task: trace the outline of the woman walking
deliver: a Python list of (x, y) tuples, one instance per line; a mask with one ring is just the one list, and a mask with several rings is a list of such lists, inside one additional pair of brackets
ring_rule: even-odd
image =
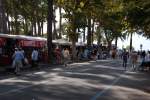
[(68, 48), (67, 48), (63, 51), (64, 63), (65, 67), (66, 67), (70, 59), (70, 56)]
[(134, 50), (131, 54), (131, 58), (132, 70), (137, 70), (137, 64), (138, 56), (136, 52)]
[(22, 52), (21, 53), (21, 49), (15, 48), (15, 51), (12, 57), (13, 59), (13, 65), (15, 69), (15, 74), (17, 74), (18, 75), (20, 71), (20, 69), (23, 65), (22, 66), (22, 61), (24, 58), (24, 56)]

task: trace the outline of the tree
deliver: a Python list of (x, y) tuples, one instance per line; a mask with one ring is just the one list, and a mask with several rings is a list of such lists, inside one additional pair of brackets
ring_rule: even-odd
[(70, 41), (71, 39), (72, 45), (72, 57), (74, 61), (76, 58), (76, 46), (75, 44), (78, 38), (78, 33), (76, 31), (78, 27), (78, 19), (77, 21), (78, 16), (81, 12), (80, 5), (82, 1), (76, 0), (66, 0), (66, 1), (62, 3), (64, 3), (63, 6), (64, 9), (66, 14), (65, 15), (64, 17), (68, 19), (67, 31)]
[(30, 35), (41, 36), (43, 28), (43, 24), (46, 20), (47, 14), (47, 4), (46, 2), (47, 0), (16, 0), (2, 0), (5, 1), (5, 13), (7, 16), (7, 22), (9, 33), (14, 34), (21, 34)]
[(92, 32), (92, 27), (94, 24), (92, 26), (92, 21), (91, 23), (92, 19), (94, 23), (96, 19), (97, 20), (100, 19), (96, 17), (98, 17), (98, 15), (102, 14), (98, 12), (101, 12), (102, 2), (101, 0), (92, 0), (90, 1), (86, 1), (84, 5), (85, 5), (83, 9), (84, 12), (87, 18), (87, 24), (88, 22), (87, 27), (88, 27), (87, 38), (87, 45), (90, 46), (91, 46), (92, 42), (92, 37), (93, 33)]
[(60, 17), (59, 22), (59, 38), (62, 38), (62, 9), (60, 5), (59, 7), (59, 13)]
[(126, 30), (128, 30), (129, 31), (131, 36), (130, 41), (130, 50), (132, 50), (132, 37), (133, 33), (137, 33), (137, 34), (139, 33), (145, 36), (150, 37), (150, 14), (149, 16), (150, 10), (149, 11), (150, 7), (150, 1), (148, 0), (131, 0), (133, 1), (129, 0), (124, 0), (124, 9), (125, 15), (127, 26)]
[(57, 23), (56, 18), (56, 10), (57, 8), (54, 4), (53, 7), (53, 39), (58, 39), (58, 36), (56, 28), (56, 21)]
[(62, 9), (64, 2), (64, 0), (55, 0), (55, 5), (58, 6), (59, 10), (59, 16), (60, 14), (59, 23), (59, 36), (58, 34), (59, 37), (57, 38), (62, 38), (62, 17), (63, 19), (62, 13)]
[(48, 14), (47, 23), (48, 21), (47, 26), (47, 38), (48, 52), (48, 58), (50, 63), (52, 63), (52, 59), (53, 61), (52, 56), (52, 30), (53, 16), (53, 0), (48, 0)]
[(7, 31), (7, 25), (5, 11), (5, 1), (4, 0), (0, 0), (0, 32), (5, 33), (6, 35)]
[[(122, 34), (123, 25), (122, 21), (123, 17), (122, 8), (122, 2), (118, 1), (107, 1), (103, 2), (103, 10), (101, 10), (97, 11), (96, 16), (97, 17), (99, 18), (96, 19), (99, 25), (98, 26), (98, 27), (102, 27), (103, 28), (103, 35), (102, 34), (102, 33), (100, 33), (101, 35), (99, 36), (102, 36), (104, 35), (105, 36), (105, 40), (107, 40), (109, 51), (111, 48), (111, 43), (115, 38), (117, 42), (118, 37), (119, 38), (122, 38), (120, 39), (124, 38), (124, 35), (126, 34)], [(117, 47), (117, 43), (116, 41), (116, 45)]]

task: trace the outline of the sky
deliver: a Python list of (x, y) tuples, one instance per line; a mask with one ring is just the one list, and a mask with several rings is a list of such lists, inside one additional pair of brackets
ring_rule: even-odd
[[(146, 38), (140, 35), (135, 34), (134, 36), (133, 34), (133, 46), (135, 49), (136, 50), (140, 50), (140, 45), (142, 44), (143, 45), (142, 50), (150, 50), (150, 39), (146, 39)], [(118, 47), (121, 48), (124, 46), (125, 47), (129, 45), (130, 43), (130, 36), (127, 40), (123, 41), (119, 40), (118, 43)]]

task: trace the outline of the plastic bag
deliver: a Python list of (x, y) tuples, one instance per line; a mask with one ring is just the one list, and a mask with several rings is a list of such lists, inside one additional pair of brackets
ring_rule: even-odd
[(15, 68), (16, 62), (15, 64), (15, 60), (13, 60), (12, 64), (12, 68)]
[(24, 62), (25, 64), (29, 64), (29, 63), (27, 58), (24, 58)]

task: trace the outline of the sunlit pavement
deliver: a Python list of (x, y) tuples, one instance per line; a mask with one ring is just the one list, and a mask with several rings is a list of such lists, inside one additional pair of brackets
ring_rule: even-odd
[(66, 67), (62, 66), (60, 66), (56, 68), (47, 68), (35, 71), (24, 72), (21, 76), (15, 76), (13, 75), (6, 78), (1, 78), (0, 83), (0, 100), (150, 100), (150, 72), (137, 72), (131, 71), (131, 67), (128, 67), (128, 71), (125, 71), (121, 66), (121, 61), (117, 60), (100, 60), (96, 62), (94, 61), (93, 61), (81, 63), (77, 63), (71, 64)]

